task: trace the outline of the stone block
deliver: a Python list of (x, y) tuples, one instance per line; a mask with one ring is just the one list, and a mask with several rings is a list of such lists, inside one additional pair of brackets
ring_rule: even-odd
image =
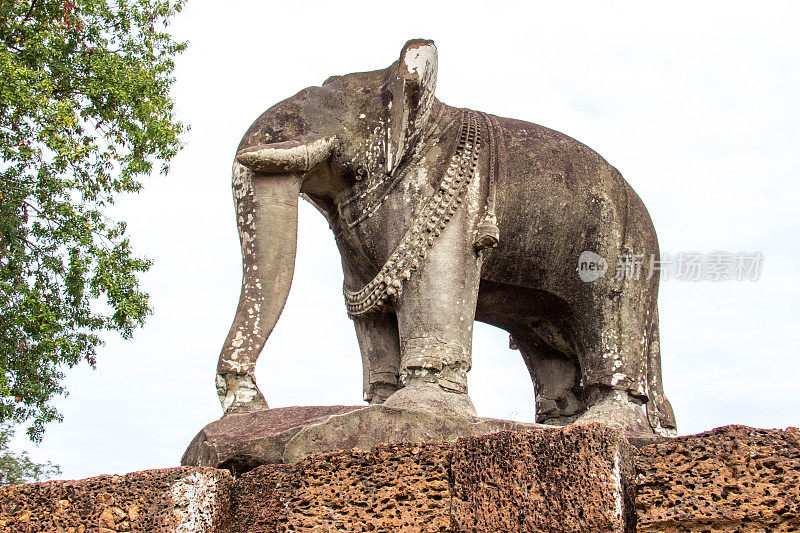
[(460, 439), (454, 447), (451, 470), (452, 496), (451, 515), (455, 531), (484, 532), (515, 531), (522, 532), (620, 532), (635, 531), (633, 508), (634, 497), (632, 448), (618, 433), (604, 426), (594, 424), (546, 430), (527, 430)]
[(380, 446), (370, 452), (355, 450), (336, 452), (311, 457), (292, 465), (264, 465), (242, 476), (236, 483), (235, 533), (269, 533), (281, 531), (310, 532), (391, 532), (402, 531), (412, 533), (450, 531), (448, 470), (451, 451), (448, 443), (402, 444)]
[(271, 533), (280, 531), (331, 532), (347, 531), (410, 532), (586, 531), (632, 531), (633, 513), (630, 446), (620, 435), (604, 426), (587, 426), (497, 433), (460, 439), (455, 443), (407, 443), (376, 446), (372, 451), (351, 450), (311, 456), (291, 465), (265, 465), (239, 477), (234, 490), (236, 523), (233, 532)]
[(640, 448), (636, 462), (638, 491), (636, 506), (639, 532), (779, 532), (800, 531), (800, 431), (796, 428), (781, 430), (756, 429), (744, 426), (727, 426), (704, 433), (676, 438), (672, 441)]
[(120, 531), (207, 533), (228, 533), (230, 526), (230, 493), (233, 483), (233, 477), (226, 471), (203, 468), (180, 467), (129, 473), (125, 475), (106, 475), (72, 481), (53, 481), (0, 487), (0, 530), (18, 533), (48, 532), (71, 533), (97, 532), (104, 533)]

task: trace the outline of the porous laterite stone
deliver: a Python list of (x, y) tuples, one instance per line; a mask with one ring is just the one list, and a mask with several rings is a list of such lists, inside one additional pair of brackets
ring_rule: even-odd
[(236, 483), (234, 491), (236, 501), (234, 533), (269, 533), (281, 531), (312, 532), (330, 531), (439, 532), (451, 531), (449, 514), (450, 494), (448, 475), (451, 452), (449, 443), (381, 445), (370, 452), (355, 450), (329, 453), (311, 457), (292, 465), (264, 465), (242, 476)]
[(77, 533), (127, 531), (225, 532), (229, 529), (230, 491), (233, 479), (227, 471), (208, 468), (181, 467), (135, 472), (120, 476), (107, 475), (72, 481), (55, 481), (0, 487), (0, 531), (20, 533), (47, 532)]
[(796, 427), (785, 430), (767, 430), (734, 425), (719, 428), (706, 433), (676, 438), (669, 442), (643, 447), (636, 459), (638, 493), (636, 507), (639, 532), (742, 532), (800, 532), (800, 432)]
[(460, 439), (454, 447), (452, 465), (452, 520), (456, 531), (485, 532), (508, 531), (533, 532), (553, 531), (566, 532), (634, 531), (632, 507), (635, 492), (631, 482), (633, 468), (630, 445), (616, 432), (600, 425), (588, 425), (541, 431), (529, 430)]

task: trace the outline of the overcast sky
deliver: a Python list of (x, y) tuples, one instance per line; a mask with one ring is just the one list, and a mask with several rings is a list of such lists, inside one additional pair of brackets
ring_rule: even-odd
[[(191, 43), (177, 63), (175, 93), (179, 117), (193, 127), (168, 177), (151, 177), (142, 193), (122, 200), (113, 215), (126, 220), (137, 251), (156, 260), (143, 282), (156, 312), (130, 342), (111, 338), (98, 354), (98, 369), (75, 368), (66, 380), (70, 396), (57, 402), (66, 420), (48, 428), (43, 445), (30, 450), (35, 459), (60, 463), (65, 479), (177, 465), (185, 447), (200, 428), (222, 415), (214, 388), (215, 365), (238, 300), (241, 266), (230, 188), (230, 166), (240, 137), (262, 110), (308, 86), (318, 85), (330, 75), (384, 68), (395, 61), (408, 38), (434, 38), (439, 50), (438, 97), (445, 103), (538, 123), (568, 134), (596, 150), (621, 172), (645, 202), (655, 224), (662, 252), (762, 252), (764, 260), (761, 278), (756, 282), (664, 281), (659, 295), (664, 383), (682, 435), (734, 423), (768, 428), (799, 425), (798, 304), (800, 160), (800, 39), (797, 28), (800, 12), (796, 3), (672, 2), (648, 8), (640, 2), (265, 2), (192, 0), (173, 28), (178, 37)], [(271, 406), (361, 403), (361, 365), (356, 339), (342, 302), (340, 260), (326, 222), (309, 204), (301, 204), (297, 269), (287, 306), (258, 363), (257, 378)], [(533, 388), (519, 352), (509, 350), (505, 332), (480, 324), (476, 327), (470, 394), (481, 416), (533, 420)]]

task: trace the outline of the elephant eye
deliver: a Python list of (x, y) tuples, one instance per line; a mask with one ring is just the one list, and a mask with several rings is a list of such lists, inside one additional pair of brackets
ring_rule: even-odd
[(331, 168), (347, 181), (355, 181), (361, 179), (362, 175), (358, 174), (357, 166), (344, 154), (340, 148), (337, 148), (330, 159)]

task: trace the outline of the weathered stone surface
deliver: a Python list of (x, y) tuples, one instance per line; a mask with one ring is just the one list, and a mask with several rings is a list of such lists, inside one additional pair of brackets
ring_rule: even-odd
[(240, 414), (233, 413), (209, 424), (202, 429), (190, 443), (181, 460), (183, 466), (205, 466), (229, 469), (235, 474), (254, 468), (262, 464), (282, 463), (284, 450), (287, 442), (302, 429), (308, 425), (325, 421), (332, 415), (345, 413), (364, 408), (364, 406), (299, 406), (263, 410)]
[(292, 465), (263, 465), (240, 476), (235, 482), (232, 493), (233, 508), (232, 515), (236, 517), (232, 528), (233, 532), (259, 533), (280, 531), (279, 527), (286, 522), (287, 510), (282, 500), (276, 492), (291, 469)]
[(122, 531), (197, 532), (228, 532), (230, 524), (230, 490), (234, 481), (229, 472), (221, 470), (182, 467), (130, 473), (122, 476), (101, 476), (75, 481), (52, 481), (23, 485), (0, 487), (0, 531), (25, 533), (34, 532), (66, 532), (77, 533)]
[(424, 413), (387, 408), (380, 405), (374, 405), (363, 409), (331, 417), (323, 423), (307, 426), (297, 433), (287, 444), (284, 454), (284, 460), (288, 463), (296, 462), (310, 455), (341, 449), (345, 450), (354, 448), (364, 450), (368, 450), (380, 444), (443, 441), (454, 441), (460, 437), (486, 434), (504, 430), (512, 430), (528, 428), (545, 428), (543, 425), (486, 418), (450, 418)]
[[(237, 503), (235, 532), (273, 532), (282, 531), (315, 532), (330, 531), (441, 532), (450, 531), (448, 472), (452, 445), (445, 443), (379, 445), (372, 453), (356, 450), (336, 452), (310, 457), (293, 465), (267, 465), (245, 474), (236, 484)], [(265, 500), (239, 496), (260, 494)]]
[(800, 531), (800, 431), (796, 428), (781, 430), (755, 429), (743, 426), (727, 426), (705, 433), (677, 438), (669, 442), (643, 447), (636, 460), (638, 492), (636, 504), (639, 532), (733, 532)]
[(312, 456), (292, 465), (265, 465), (238, 478), (235, 488), (235, 532), (318, 531), (385, 531), (434, 532), (457, 531), (486, 532), (511, 531), (631, 531), (633, 514), (630, 447), (617, 433), (602, 426), (577, 427), (497, 433), (460, 439), (455, 443), (408, 443), (377, 446), (372, 452), (353, 450)]
[(206, 426), (192, 441), (184, 454), (181, 463), (187, 466), (206, 466), (231, 469), (235, 473), (243, 472), (263, 464), (293, 463), (313, 454), (356, 448), (366, 451), (379, 444), (403, 442), (453, 441), (462, 436), (486, 434), (494, 431), (538, 427), (541, 425), (484, 418), (449, 418), (430, 414), (392, 409), (377, 405), (356, 407), (337, 406), (329, 407), (290, 407), (265, 410), (244, 414), (230, 414)]
[(569, 532), (634, 531), (633, 499), (634, 500), (632, 447), (616, 432), (599, 424), (543, 431), (531, 430), (460, 439), (453, 449), (451, 472), (452, 493), (451, 514), (455, 530), (489, 532), (510, 531), (531, 532), (550, 531)]

